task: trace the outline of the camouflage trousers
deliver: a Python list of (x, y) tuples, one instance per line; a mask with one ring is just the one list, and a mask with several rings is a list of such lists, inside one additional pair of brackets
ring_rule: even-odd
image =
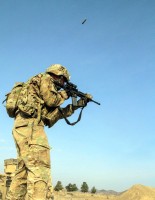
[[(44, 200), (51, 199), (52, 195), (52, 189), (50, 169), (50, 150), (47, 145), (45, 145), (46, 140), (43, 145), (42, 143), (37, 141), (42, 141), (44, 140), (39, 140), (38, 138), (34, 140), (34, 138), (38, 135), (44, 135), (44, 128), (41, 126), (32, 127), (28, 126), (24, 126), (26, 127), (17, 127), (13, 129), (13, 135), (15, 142), (18, 154), (18, 164), (17, 169), (14, 176), (8, 193), (6, 199), (9, 200)], [(47, 139), (45, 138), (44, 137), (40, 139)]]

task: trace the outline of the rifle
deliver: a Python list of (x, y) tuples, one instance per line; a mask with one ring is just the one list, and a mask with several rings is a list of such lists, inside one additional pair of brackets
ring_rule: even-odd
[[(98, 105), (100, 105), (100, 103), (96, 101), (95, 101), (91, 98), (88, 97), (87, 94), (86, 94), (82, 92), (77, 89), (77, 85), (74, 84), (70, 82), (67, 82), (63, 85), (61, 84), (57, 81), (53, 82), (59, 87), (64, 89), (67, 93), (69, 97), (72, 97), (72, 105), (76, 107), (78, 106), (77, 101), (77, 97), (79, 97), (85, 101), (88, 102), (92, 102)], [(65, 120), (68, 125), (72, 125), (72, 126), (79, 122), (81, 120), (82, 112), (84, 107), (83, 106), (81, 110), (78, 118), (77, 121), (76, 121), (72, 123), (65, 117), (61, 108), (59, 106), (58, 108), (59, 110)]]
[[(65, 84), (60, 86), (59, 84), (59, 86), (65, 90), (67, 92), (68, 96), (72, 97), (72, 104), (73, 106), (77, 106), (77, 97), (79, 97), (84, 100), (86, 100), (86, 102), (92, 102), (98, 105), (100, 105), (100, 103), (96, 101), (95, 101), (87, 96), (86, 94), (82, 92), (77, 89), (77, 85), (74, 84), (70, 82), (66, 82)], [(57, 82), (56, 84), (58, 84)]]

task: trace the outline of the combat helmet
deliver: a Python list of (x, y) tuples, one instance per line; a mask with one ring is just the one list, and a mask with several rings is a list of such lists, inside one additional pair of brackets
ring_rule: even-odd
[(65, 77), (68, 82), (70, 79), (70, 75), (68, 71), (65, 67), (60, 64), (54, 64), (52, 65), (51, 65), (47, 68), (46, 73), (50, 73), (54, 74), (58, 76), (62, 76), (61, 75)]

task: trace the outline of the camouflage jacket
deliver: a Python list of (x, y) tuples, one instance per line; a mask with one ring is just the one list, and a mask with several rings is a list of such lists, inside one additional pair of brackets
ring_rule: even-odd
[[(34, 115), (32, 111), (32, 116), (27, 116), (19, 109), (18, 108), (17, 113), (15, 118), (15, 122), (14, 126), (16, 127), (27, 126), (30, 124), (35, 123), (35, 121), (37, 121), (37, 125), (44, 126), (45, 124), (50, 127), (59, 120), (63, 118), (61, 114), (58, 110), (57, 108), (61, 105), (62, 105), (65, 100), (66, 99), (63, 99), (60, 93), (57, 89), (54, 83), (52, 78), (49, 74), (45, 73), (45, 74), (38, 75), (29, 80), (29, 88), (28, 95), (26, 98), (30, 109), (28, 110), (33, 110), (34, 108), (37, 112), (37, 115)], [(63, 112), (66, 117), (67, 117), (73, 114), (74, 110), (72, 106), (73, 105), (69, 105), (65, 108), (63, 108)], [(49, 125), (47, 121), (51, 120), (50, 122), (50, 126)], [(24, 92), (23, 95), (21, 92), (21, 96), (24, 96)], [(39, 108), (40, 106), (40, 110), (39, 112)]]

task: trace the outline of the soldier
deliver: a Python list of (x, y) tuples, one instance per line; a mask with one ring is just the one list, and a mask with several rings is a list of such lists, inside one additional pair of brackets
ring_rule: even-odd
[[(64, 85), (64, 83), (70, 79), (70, 75), (65, 67), (59, 64), (54, 64), (47, 69), (45, 73), (36, 75), (29, 80), (22, 89), (19, 96), (18, 101), (18, 108), (16, 114), (13, 130), (13, 135), (17, 150), (18, 156), (18, 164), (17, 170), (13, 179), (8, 193), (6, 199), (9, 200), (24, 200), (26, 195), (28, 200), (41, 200), (52, 199), (53, 193), (51, 178), (50, 167), (51, 169), (50, 160), (50, 149), (47, 137), (44, 131), (44, 126), (52, 127), (57, 121), (63, 117), (58, 108), (63, 102), (69, 98), (65, 90), (60, 90), (60, 87), (55, 84), (57, 81), (60, 85)], [(62, 109), (63, 115), (67, 117), (73, 114), (75, 109), (73, 105), (69, 105)], [(81, 107), (87, 105), (83, 100), (79, 100), (79, 104)]]

